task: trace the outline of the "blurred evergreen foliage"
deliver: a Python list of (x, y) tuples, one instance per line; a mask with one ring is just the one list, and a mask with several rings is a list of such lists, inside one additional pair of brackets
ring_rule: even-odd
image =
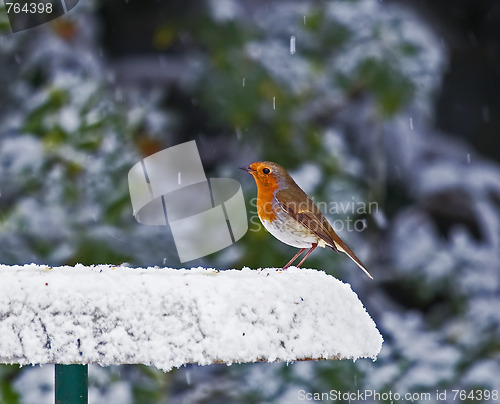
[(0, 34), (8, 33), (10, 30), (10, 25), (6, 11), (5, 4), (3, 3), (1, 4), (0, 5)]
[(20, 395), (14, 388), (13, 381), (14, 383), (15, 378), (19, 373), (19, 367), (12, 365), (0, 365), (0, 402), (7, 404), (19, 402)]

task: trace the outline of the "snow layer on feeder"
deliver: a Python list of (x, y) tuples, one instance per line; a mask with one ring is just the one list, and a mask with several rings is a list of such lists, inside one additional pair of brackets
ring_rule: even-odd
[(273, 268), (254, 270), (249, 269), (220, 271), (202, 268), (187, 269), (114, 267), (109, 265), (52, 267), (32, 265), (0, 267), (0, 363), (37, 364), (55, 363), (64, 364), (146, 364), (167, 371), (191, 362), (196, 364), (288, 361), (316, 359), (339, 359), (376, 358), (382, 346), (382, 338), (374, 323), (350, 286), (321, 271), (293, 268), (281, 272)]

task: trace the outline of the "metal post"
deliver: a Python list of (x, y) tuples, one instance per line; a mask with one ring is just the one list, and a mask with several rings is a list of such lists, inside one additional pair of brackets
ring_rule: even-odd
[(88, 404), (88, 365), (65, 365), (55, 364), (55, 404)]

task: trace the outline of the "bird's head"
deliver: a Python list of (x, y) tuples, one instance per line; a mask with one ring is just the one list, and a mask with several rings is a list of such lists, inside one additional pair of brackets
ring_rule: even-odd
[(259, 189), (271, 189), (273, 190), (287, 188), (294, 181), (285, 169), (276, 163), (267, 161), (260, 162), (254, 162), (247, 167), (241, 169), (248, 172), (253, 175)]

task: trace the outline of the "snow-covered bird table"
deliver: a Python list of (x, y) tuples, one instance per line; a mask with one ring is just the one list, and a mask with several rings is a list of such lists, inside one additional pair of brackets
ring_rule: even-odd
[(33, 264), (22, 266), (0, 266), (0, 363), (37, 364), (147, 364), (166, 371), (187, 364), (236, 363), (262, 361), (290, 361), (312, 359), (339, 359), (376, 358), (382, 346), (382, 338), (374, 323), (350, 286), (321, 271), (292, 268), (282, 271), (271, 269), (254, 270), (248, 269), (219, 271), (201, 268), (187, 269), (113, 267), (105, 265), (50, 268)]

